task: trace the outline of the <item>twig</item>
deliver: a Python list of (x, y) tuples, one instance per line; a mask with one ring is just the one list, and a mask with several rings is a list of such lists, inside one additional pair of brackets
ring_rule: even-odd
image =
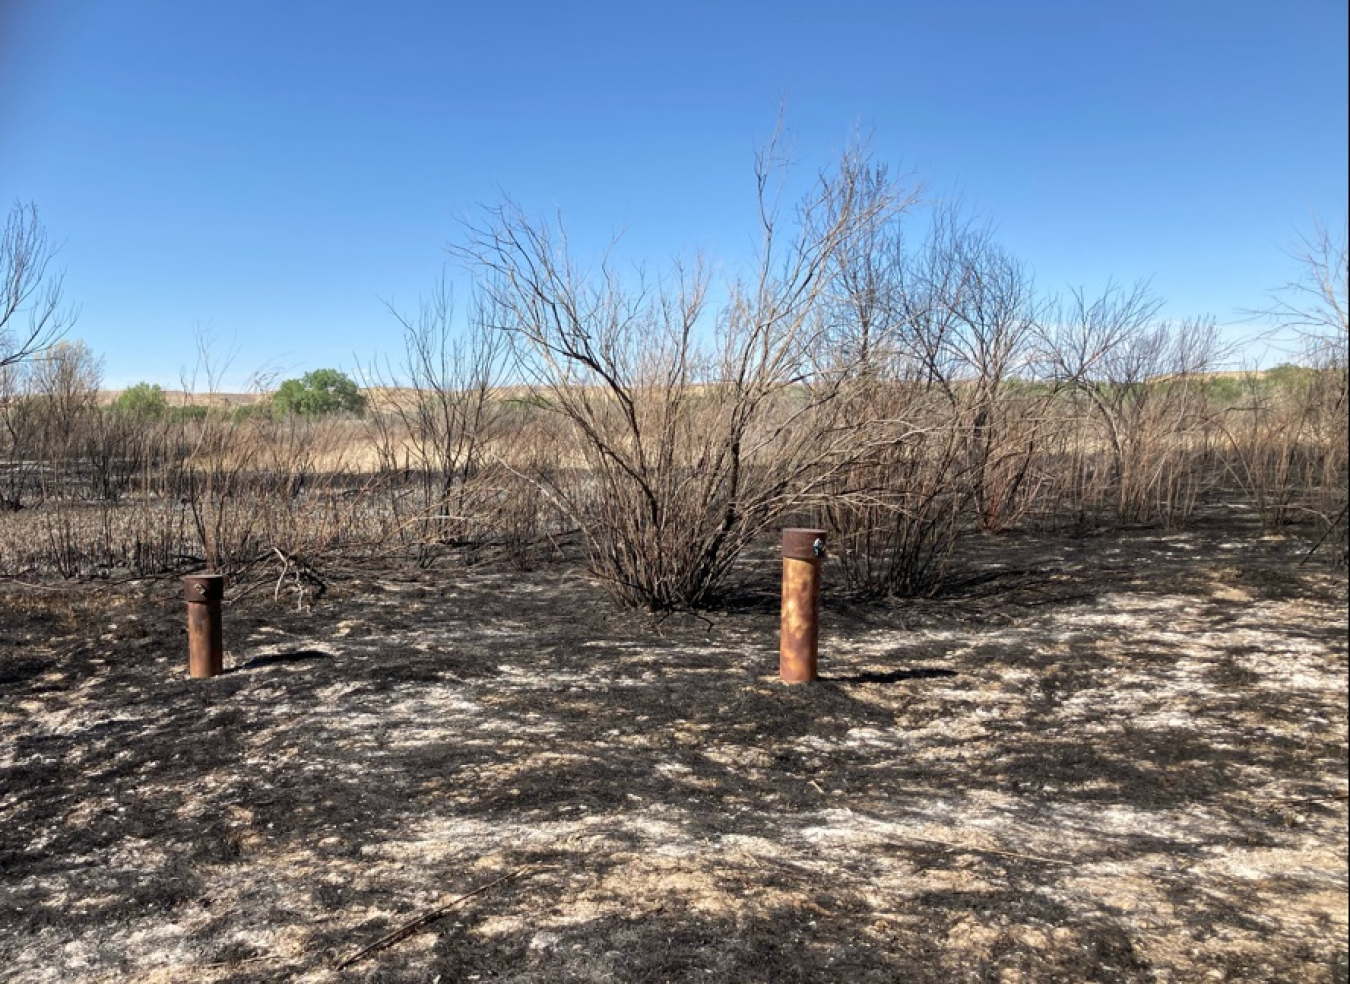
[(286, 575), (289, 571), (291, 563), (289, 558), (278, 548), (274, 546), (273, 551), (282, 562), (282, 569), (275, 586), (274, 591), (274, 601), (279, 600), (279, 595)]
[(311, 564), (297, 555), (273, 546), (272, 551), (281, 561), (283, 566), (274, 589), (274, 600), (278, 600), (287, 573), (293, 572), (298, 596), (297, 611), (302, 611), (305, 591), (305, 579), (307, 578), (316, 585), (316, 597), (325, 592), (327, 586)]
[(395, 944), (412, 935), (418, 930), (446, 916), (459, 904), (506, 882), (543, 870), (554, 870), (555, 866), (542, 866), (526, 865), (439, 906), (403, 924), (375, 942), (345, 958), (335, 965), (335, 969), (342, 970), (377, 952)]
[(1300, 561), (1298, 566), (1303, 566), (1312, 556), (1328, 537), (1339, 525), (1341, 520), (1345, 518), (1350, 507), (1350, 503), (1346, 503), (1342, 508), (1335, 518)]
[(71, 589), (68, 584), (58, 585), (47, 585), (23, 581), (13, 576), (4, 576), (1, 580), (18, 585), (25, 588), (53, 592), (67, 592)]
[(196, 969), (215, 969), (227, 967), (236, 967), (258, 963), (286, 959), (276, 954), (265, 954), (252, 957), (232, 960), (226, 960), (198, 965)]
[(661, 632), (661, 627), (668, 618), (678, 614), (691, 616), (701, 621), (706, 625), (709, 634), (715, 626), (711, 619), (692, 609), (672, 609), (654, 615), (653, 627), (658, 634), (664, 638), (664, 633)]

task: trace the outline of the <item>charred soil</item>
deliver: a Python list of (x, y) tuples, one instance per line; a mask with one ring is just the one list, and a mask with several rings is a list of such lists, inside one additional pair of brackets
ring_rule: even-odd
[[(969, 540), (949, 591), (928, 601), (864, 602), (824, 590), (820, 682), (791, 688), (777, 682), (777, 558), (767, 549), (750, 558), (716, 610), (661, 618), (618, 611), (579, 572), (560, 564), (529, 571), (389, 569), (332, 580), (321, 597), (273, 596), (270, 583), (232, 587), (225, 606), (226, 674), (192, 682), (177, 580), (0, 585), (0, 978), (18, 981), (510, 981), (514, 982), (807, 981), (1345, 981), (1347, 918), (1345, 573), (1299, 562), (1307, 544), (1220, 522), (1179, 534), (1149, 529), (1074, 538), (1011, 535)], [(339, 970), (344, 959), (429, 911), (440, 917)]]

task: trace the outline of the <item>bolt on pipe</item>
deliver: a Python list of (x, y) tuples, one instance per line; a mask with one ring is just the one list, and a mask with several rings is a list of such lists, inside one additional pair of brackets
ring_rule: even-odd
[(207, 678), (220, 674), (223, 670), (222, 602), (226, 578), (219, 574), (186, 575), (182, 579), (185, 599), (187, 603), (189, 646), (189, 675), (193, 678)]
[(783, 564), (780, 651), (780, 678), (787, 683), (811, 682), (817, 679), (820, 570), (825, 551), (826, 531), (812, 528), (785, 528), (782, 533)]

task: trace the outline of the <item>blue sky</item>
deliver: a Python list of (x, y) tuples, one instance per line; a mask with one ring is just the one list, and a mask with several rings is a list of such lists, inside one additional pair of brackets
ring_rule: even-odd
[(457, 218), (508, 194), (530, 212), (559, 212), (575, 241), (594, 249), (622, 230), (622, 256), (656, 264), (703, 247), (722, 271), (734, 271), (753, 245), (753, 157), (783, 107), (799, 175), (824, 167), (861, 128), (879, 157), (920, 179), (930, 197), (957, 196), (996, 224), (999, 239), (1051, 290), (1149, 278), (1173, 317), (1210, 313), (1236, 337), (1259, 329), (1242, 317), (1297, 272), (1286, 250), (1318, 217), (1339, 227), (1347, 202), (1347, 5), (1344, 0), (1245, 2), (1004, 2), (499, 4), (137, 0), (0, 0), (0, 202), (33, 201), (60, 250), (68, 298), (82, 308), (74, 333), (104, 357), (110, 387), (147, 379), (170, 387), (195, 359), (194, 330), (212, 333), (219, 356), (234, 353), (227, 386), (268, 365), (290, 375), (398, 349), (400, 334), (383, 301), (411, 308), (450, 261), (444, 246), (458, 238)]

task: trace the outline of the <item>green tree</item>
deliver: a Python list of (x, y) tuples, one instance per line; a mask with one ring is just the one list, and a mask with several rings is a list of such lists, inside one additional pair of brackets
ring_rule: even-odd
[(1318, 374), (1316, 369), (1288, 363), (1284, 363), (1268, 370), (1265, 374), (1265, 380), (1277, 391), (1291, 393), (1306, 387), (1316, 380)]
[(123, 391), (117, 398), (114, 405), (119, 412), (140, 418), (157, 419), (165, 415), (168, 409), (167, 398), (161, 386), (144, 382), (140, 382)]
[(239, 424), (252, 420), (270, 420), (274, 411), (272, 403), (263, 403), (246, 404), (233, 407), (229, 412), (229, 418), (232, 423)]
[(366, 398), (351, 378), (336, 369), (318, 369), (307, 373), (299, 379), (285, 380), (272, 396), (272, 406), (278, 413), (317, 416), (335, 413), (363, 414), (366, 406)]

